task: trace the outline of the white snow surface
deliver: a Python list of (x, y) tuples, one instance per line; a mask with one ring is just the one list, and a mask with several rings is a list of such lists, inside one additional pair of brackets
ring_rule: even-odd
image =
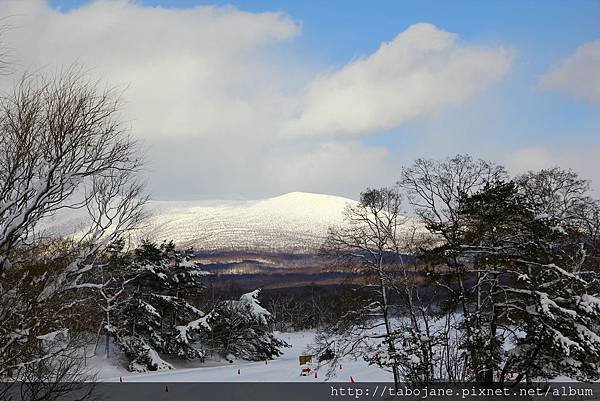
[[(283, 355), (274, 360), (257, 362), (252, 362), (237, 360), (232, 363), (222, 360), (208, 360), (204, 363), (193, 362), (169, 361), (176, 369), (165, 371), (138, 373), (130, 372), (121, 366), (126, 365), (123, 359), (115, 352), (110, 360), (100, 356), (92, 358), (88, 366), (93, 369), (98, 370), (98, 380), (117, 383), (121, 378), (125, 382), (314, 382), (327, 380), (326, 374), (330, 365), (323, 363), (311, 363), (311, 374), (307, 376), (300, 376), (299, 355), (303, 355), (307, 347), (314, 339), (315, 332), (310, 331), (289, 333), (277, 333), (278, 337), (291, 344), (291, 348), (283, 348)], [(355, 382), (392, 381), (391, 373), (376, 366), (370, 366), (362, 360), (355, 360), (347, 358), (341, 360), (341, 368), (337, 364), (329, 381), (342, 382), (350, 382), (350, 375)], [(313, 375), (316, 369), (318, 378)]]
[(335, 196), (298, 192), (293, 192), (280, 196), (263, 200), (243, 201), (204, 201), (186, 202), (152, 201), (147, 205), (150, 217), (146, 227), (140, 234), (158, 241), (171, 238), (178, 246), (185, 247), (193, 246), (197, 249), (208, 250), (230, 250), (289, 251), (302, 252), (319, 247), (329, 227), (343, 224), (343, 213), (347, 204), (356, 202), (350, 199)]
[[(128, 238), (136, 242), (145, 238), (159, 242), (173, 240), (178, 247), (192, 247), (206, 251), (229, 251), (306, 252), (313, 251), (321, 245), (329, 227), (343, 224), (344, 211), (347, 204), (357, 202), (351, 199), (336, 196), (299, 192), (292, 192), (280, 196), (258, 200), (148, 201), (145, 208), (148, 216), (142, 227)], [(75, 235), (86, 227), (87, 216), (84, 209), (63, 211), (44, 220), (38, 229), (46, 234)]]
[(251, 292), (242, 295), (239, 301), (228, 301), (244, 307), (249, 307), (252, 315), (261, 321), (262, 324), (267, 325), (267, 318), (272, 314), (260, 305), (258, 298), (260, 290), (257, 289)]
[[(357, 201), (344, 197), (302, 192), (292, 192), (279, 196), (260, 200), (164, 201), (148, 201), (146, 206), (147, 218), (140, 229), (127, 236), (135, 243), (144, 238), (159, 242), (172, 240), (180, 248), (192, 247), (203, 251), (245, 251), (275, 253), (313, 253), (320, 248), (329, 228), (344, 226), (346, 205), (357, 204)], [(50, 217), (38, 227), (47, 234), (75, 235), (85, 227), (86, 216), (84, 210), (71, 210)], [(426, 231), (413, 220), (409, 220), (405, 226), (409, 230), (414, 224), (421, 233)]]

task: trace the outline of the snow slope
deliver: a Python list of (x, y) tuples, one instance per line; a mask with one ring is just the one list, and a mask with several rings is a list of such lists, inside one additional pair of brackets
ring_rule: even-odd
[[(132, 234), (130, 238), (134, 243), (144, 238), (160, 242), (164, 240), (173, 240), (178, 247), (190, 247), (207, 252), (220, 251), (282, 253), (290, 254), (299, 253), (314, 253), (321, 245), (330, 227), (344, 225), (344, 212), (348, 204), (356, 204), (356, 201), (344, 197), (300, 192), (292, 192), (279, 196), (261, 200), (237, 201), (149, 201), (146, 206), (148, 218), (141, 229)], [(69, 210), (68, 214), (51, 216), (44, 225), (44, 230), (67, 235), (79, 232), (84, 226), (85, 217), (83, 210)]]
[[(301, 377), (298, 357), (314, 339), (314, 332), (308, 332), (282, 333), (278, 336), (290, 344), (291, 348), (284, 348), (282, 356), (265, 364), (265, 362), (257, 362), (237, 361), (233, 363), (209, 361), (199, 367), (144, 373), (133, 373), (109, 364), (110, 361), (98, 356), (92, 365), (99, 369), (99, 380), (117, 383), (122, 378), (123, 382), (309, 382), (326, 381), (329, 365), (313, 366), (317, 371), (317, 378), (314, 377), (314, 369), (311, 375)], [(328, 381), (349, 382), (351, 376), (356, 382), (375, 381), (391, 381), (391, 373), (375, 366), (370, 366), (362, 360), (346, 359), (341, 362), (342, 370), (337, 364), (332, 371), (333, 375)], [(104, 359), (104, 364), (99, 363), (98, 359)]]
[(318, 248), (327, 232), (328, 227), (343, 224), (343, 214), (346, 204), (356, 202), (343, 197), (297, 192), (293, 192), (280, 196), (263, 200), (243, 201), (149, 202), (148, 209), (150, 216), (148, 223), (140, 234), (154, 240), (172, 239), (180, 246), (212, 251), (245, 250), (275, 252), (306, 252)]

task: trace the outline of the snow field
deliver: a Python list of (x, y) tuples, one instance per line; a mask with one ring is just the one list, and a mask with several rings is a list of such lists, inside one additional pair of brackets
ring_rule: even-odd
[[(299, 356), (303, 354), (309, 344), (313, 341), (315, 333), (310, 331), (278, 334), (278, 337), (286, 341), (292, 347), (283, 349), (283, 355), (274, 360), (257, 362), (252, 362), (237, 360), (232, 363), (222, 360), (208, 360), (204, 363), (195, 362), (179, 363), (168, 359), (178, 369), (143, 373), (135, 373), (127, 371), (124, 367), (116, 366), (119, 362), (118, 355), (111, 359), (107, 359), (100, 356), (94, 358), (89, 366), (98, 370), (98, 380), (117, 383), (121, 378), (125, 382), (321, 382), (325, 381), (350, 382), (350, 376), (356, 382), (390, 381), (392, 377), (390, 373), (375, 366), (370, 366), (362, 360), (343, 359), (341, 363), (342, 370), (336, 365), (333, 376), (328, 380), (326, 374), (329, 368), (328, 364), (312, 364), (313, 369), (309, 376), (300, 376)], [(316, 369), (317, 378), (313, 375)]]

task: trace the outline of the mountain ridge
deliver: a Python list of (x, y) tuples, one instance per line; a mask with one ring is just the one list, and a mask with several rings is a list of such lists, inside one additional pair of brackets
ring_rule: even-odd
[(253, 200), (214, 201), (210, 200), (190, 201), (149, 201), (147, 207), (150, 216), (145, 228), (138, 232), (138, 236), (156, 241), (172, 240), (179, 246), (211, 251), (243, 250), (252, 251), (303, 253), (316, 251), (325, 237), (329, 227), (343, 224), (345, 206), (357, 202), (351, 199), (337, 196), (304, 192), (290, 192), (276, 197)]

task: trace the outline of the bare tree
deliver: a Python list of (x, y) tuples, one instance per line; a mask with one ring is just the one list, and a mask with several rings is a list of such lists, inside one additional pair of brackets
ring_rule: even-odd
[[(373, 277), (373, 282), (368, 285), (371, 295), (363, 303), (347, 313), (335, 324), (325, 332), (324, 341), (332, 342), (327, 337), (336, 338), (338, 352), (345, 354), (357, 354), (369, 358), (369, 354), (361, 351), (370, 347), (385, 344), (385, 353), (390, 356), (384, 364), (391, 368), (395, 383), (399, 383), (400, 377), (396, 356), (397, 352), (394, 338), (395, 330), (391, 314), (390, 294), (394, 286), (390, 270), (392, 266), (398, 263), (398, 238), (401, 226), (407, 221), (401, 214), (401, 197), (396, 187), (395, 188), (369, 189), (362, 193), (359, 204), (351, 204), (347, 206), (345, 218), (347, 224), (342, 227), (332, 227), (322, 249), (326, 253), (354, 261), (356, 269)], [(372, 361), (381, 364), (382, 360)]]
[(594, 259), (597, 265), (600, 258), (600, 202), (590, 195), (591, 191), (590, 182), (579, 177), (577, 173), (570, 170), (565, 170), (558, 167), (543, 169), (536, 172), (530, 171), (516, 178), (516, 181), (520, 188), (520, 192), (524, 195), (539, 216), (559, 220), (570, 225), (586, 236), (594, 252), (590, 257)]
[[(81, 327), (78, 322), (86, 312), (82, 308), (90, 289), (96, 289), (99, 285), (86, 282), (86, 275), (98, 266), (95, 261), (98, 254), (127, 231), (140, 225), (146, 198), (143, 183), (137, 178), (141, 165), (136, 145), (119, 119), (119, 95), (112, 89), (102, 88), (99, 83), (87, 80), (79, 68), (69, 68), (49, 77), (29, 75), (20, 80), (12, 93), (0, 98), (0, 278), (0, 318), (3, 322), (0, 332), (0, 376), (10, 375), (14, 378), (30, 378), (31, 367), (53, 359), (57, 352), (72, 352), (72, 345), (49, 353), (38, 341), (49, 333), (64, 332), (66, 336), (74, 336)], [(47, 218), (74, 209), (86, 211), (88, 227), (70, 236), (38, 234)]]
[(461, 196), (472, 194), (483, 188), (486, 183), (507, 177), (507, 173), (503, 167), (482, 159), (474, 160), (470, 155), (457, 155), (444, 160), (417, 159), (412, 166), (403, 168), (398, 184), (406, 191), (409, 203), (413, 206), (414, 210), (425, 224), (437, 230), (445, 229), (439, 233), (446, 239), (451, 237), (460, 224), (459, 219), (458, 207)]
[[(70, 68), (50, 78), (26, 76), (17, 85), (13, 93), (3, 98), (0, 107), (0, 229), (0, 247), (4, 263), (12, 248), (32, 235), (36, 225), (45, 217), (62, 209), (88, 206), (93, 201), (106, 209), (94, 211), (101, 213), (114, 203), (117, 197), (140, 196), (140, 186), (132, 183), (132, 173), (139, 171), (140, 165), (135, 144), (127, 134), (121, 122), (117, 119), (118, 107), (118, 96), (113, 89), (100, 90), (98, 83), (87, 81), (79, 69)], [(135, 222), (137, 208), (132, 204), (128, 208), (131, 213), (114, 215), (121, 217), (120, 229), (129, 222)]]
[[(487, 184), (507, 178), (507, 173), (503, 167), (482, 159), (474, 160), (470, 155), (458, 155), (444, 160), (417, 159), (412, 166), (402, 169), (399, 185), (407, 192), (409, 201), (420, 220), (437, 239), (437, 245), (458, 243), (461, 235), (464, 222), (460, 212), (460, 201), (466, 196), (472, 195), (485, 188)], [(460, 306), (466, 322), (472, 318), (468, 301), (466, 283), (470, 276), (458, 254), (444, 252), (439, 262), (447, 264), (456, 285), (449, 285), (442, 279), (436, 283), (447, 291), (449, 299), (456, 300)], [(478, 316), (482, 302), (482, 291), (489, 277), (485, 272), (477, 271), (474, 285), (477, 302), (472, 316)], [(454, 368), (448, 370), (447, 380), (465, 376)], [(466, 336), (471, 338), (470, 327), (466, 324)], [(447, 338), (453, 330), (446, 330)], [(446, 356), (451, 354), (447, 351)]]

